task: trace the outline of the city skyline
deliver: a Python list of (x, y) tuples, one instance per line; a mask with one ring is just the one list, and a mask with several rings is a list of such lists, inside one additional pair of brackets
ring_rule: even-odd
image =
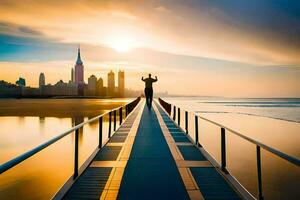
[[(65, 82), (70, 82), (81, 83), (81, 82), (85, 84), (87, 81), (84, 80), (84, 68), (80, 69), (78, 73), (77, 71), (77, 79), (76, 76), (76, 70), (76, 66), (81, 65), (78, 67), (83, 67), (83, 63), (81, 59), (80, 52), (80, 46), (78, 49), (78, 54), (76, 62), (74, 67), (71, 68), (71, 72), (70, 79)], [(26, 84), (26, 86), (31, 87), (39, 87), (42, 85), (54, 84), (50, 82), (48, 83), (46, 82), (45, 73), (41, 72), (40, 72), (39, 76), (38, 83), (33, 85)], [(116, 82), (115, 78), (113, 78), (114, 83), (113, 86), (114, 87), (118, 86), (121, 84), (122, 88), (125, 88), (125, 85), (121, 82), (119, 78), (121, 75), (124, 82), (124, 70), (119, 69), (118, 71), (117, 69), (118, 75), (117, 84), (116, 86)], [(26, 77), (22, 76), (19, 76), (18, 79), (19, 80), (8, 82), (14, 84), (18, 81), (21, 79), (19, 78), (26, 80)], [(107, 74), (112, 73), (114, 77), (114, 74), (115, 73), (113, 70), (109, 70), (107, 73)], [(88, 80), (91, 76), (95, 76), (96, 75), (92, 74), (86, 79)], [(57, 82), (56, 83), (60, 81), (63, 81), (62, 77), (61, 79), (57, 80)], [(108, 82), (109, 82), (109, 78), (107, 78), (107, 81)], [(104, 77), (98, 77), (101, 78), (103, 80)], [(8, 81), (4, 79), (2, 79), (5, 81)], [(101, 73), (105, 73), (107, 72), (103, 72)], [(80, 75), (78, 74), (83, 73)], [(108, 83), (107, 83), (107, 84), (108, 87)]]
[[(54, 84), (48, 83), (47, 84), (45, 72), (40, 72), (38, 82), (38, 87), (33, 87), (27, 84), (26, 85), (26, 80), (24, 77), (20, 77), (16, 80), (15, 84), (8, 82), (5, 80), (1, 80), (0, 89), (1, 89), (0, 94), (1, 97), (43, 97), (61, 96), (98, 97), (127, 97), (131, 95), (136, 92), (125, 89), (125, 71), (119, 70), (117, 74), (117, 80), (115, 77), (115, 73), (111, 69), (107, 74), (107, 84), (105, 85), (102, 77), (97, 78), (94, 74), (90, 75), (86, 83), (84, 77), (84, 67), (82, 59), (81, 60), (80, 46), (78, 47), (77, 58), (75, 64), (75, 66), (71, 68), (70, 73), (70, 78), (66, 83), (61, 79)], [(118, 85), (115, 85), (117, 81)]]

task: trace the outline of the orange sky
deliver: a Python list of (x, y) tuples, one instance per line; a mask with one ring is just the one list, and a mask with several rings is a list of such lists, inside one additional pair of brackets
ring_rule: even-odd
[[(61, 79), (68, 81), (70, 77), (70, 69), (74, 65), (76, 57), (76, 46), (80, 43), (82, 47), (82, 56), (85, 67), (85, 81), (91, 73), (105, 78), (109, 69), (125, 69), (127, 87), (142, 89), (143, 84), (140, 80), (140, 76), (152, 72), (160, 77), (156, 87), (157, 91), (168, 91), (175, 94), (247, 97), (300, 97), (300, 49), (298, 40), (293, 41), (295, 35), (292, 30), (298, 31), (299, 21), (291, 11), (281, 10), (272, 4), (266, 6), (256, 2), (256, 5), (242, 5), (238, 4), (229, 6), (225, 3), (214, 4), (214, 1), (200, 2), (189, 0), (184, 3), (176, 0), (172, 3), (168, 1), (73, 1), (67, 0), (58, 2), (50, 1), (25, 0), (21, 2), (16, 0), (3, 0), (0, 9), (0, 43), (6, 44), (0, 51), (0, 78), (13, 82), (20, 76), (25, 77), (29, 85), (36, 86), (38, 81), (38, 74), (43, 71), (46, 75), (46, 81), (54, 83)], [(8, 53), (4, 50), (14, 44), (14, 50)], [(275, 17), (276, 25), (266, 19)], [(287, 24), (294, 28), (287, 31)], [(39, 51), (34, 49), (43, 49)]]

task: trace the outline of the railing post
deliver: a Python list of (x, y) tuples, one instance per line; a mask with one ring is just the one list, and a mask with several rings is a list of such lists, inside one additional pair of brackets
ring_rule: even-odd
[(226, 145), (225, 132), (225, 128), (222, 127), (221, 130), (221, 168), (223, 172), (227, 174), (228, 172), (226, 168)]
[(111, 136), (111, 121), (112, 115), (110, 111), (109, 113), (109, 124), (108, 137), (109, 139)]
[(180, 126), (180, 108), (178, 106), (178, 126)]
[(103, 128), (103, 118), (102, 115), (99, 119), (99, 142), (98, 147), (101, 148), (102, 148), (102, 142)]
[(195, 142), (197, 146), (202, 146), (199, 144), (199, 140), (198, 131), (199, 131), (198, 126), (198, 116), (195, 115)]
[(175, 121), (176, 117), (176, 106), (174, 106), (173, 109), (173, 121)]
[(185, 111), (185, 126), (186, 134), (188, 134), (188, 113), (189, 112)]
[(75, 132), (75, 140), (74, 144), (75, 142), (74, 157), (74, 172), (73, 179), (75, 179), (78, 175), (78, 145), (79, 129), (76, 129)]
[(113, 130), (116, 131), (116, 110), (113, 111), (114, 117), (114, 125)]
[(125, 108), (125, 115), (127, 118), (128, 114), (128, 105), (126, 105)]
[(257, 199), (262, 200), (263, 200), (262, 186), (262, 182), (261, 167), (261, 153), (260, 146), (256, 146), (257, 160), (257, 167), (258, 183), (258, 192), (259, 198)]
[(120, 107), (119, 112), (119, 117), (120, 121), (119, 119), (119, 125), (123, 124), (122, 123), (122, 119), (123, 121), (122, 116), (123, 118), (122, 113), (123, 115), (122, 111), (122, 107)]

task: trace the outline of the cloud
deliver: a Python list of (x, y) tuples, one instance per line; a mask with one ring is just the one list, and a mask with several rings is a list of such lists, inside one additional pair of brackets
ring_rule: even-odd
[(169, 13), (173, 12), (169, 9), (163, 6), (159, 6), (155, 8), (157, 11), (165, 13)]
[(19, 26), (8, 24), (3, 25), (3, 22), (0, 26), (0, 61), (9, 61), (36, 62), (54, 60), (64, 60), (69, 58), (76, 50), (75, 44), (66, 44), (52, 38), (48, 38), (39, 32), (27, 27), (23, 26)]
[(298, 3), (285, 3), (281, 1), (283, 8), (272, 2), (265, 3), (257, 0), (245, 3), (229, 3), (225, 1), (200, 1), (188, 0), (183, 3), (176, 0), (171, 2), (163, 0), (159, 2), (143, 1), (142, 2), (113, 0), (109, 1), (91, 1), (81, 0), (75, 2), (68, 0), (58, 2), (52, 1), (46, 1), (26, 0), (21, 2), (14, 0), (4, 2), (0, 9), (0, 20), (17, 25), (20, 30), (14, 30), (16, 35), (36, 36), (41, 33), (49, 38), (53, 38), (66, 43), (82, 43), (104, 45), (109, 45), (117, 37), (126, 34), (135, 39), (135, 46), (148, 48), (171, 53), (236, 61), (262, 65), (279, 64), (299, 64), (300, 40), (298, 36), (300, 32), (299, 20), (300, 16), (296, 14), (296, 7), (300, 8)]
[(11, 23), (3, 21), (0, 21), (0, 34), (10, 35), (14, 36), (27, 37), (39, 37), (43, 36), (42, 32), (33, 29), (33, 28), (22, 25), (16, 24)]
[(115, 17), (125, 18), (131, 20), (136, 20), (138, 19), (137, 16), (131, 15), (130, 13), (122, 11), (111, 11), (111, 15)]

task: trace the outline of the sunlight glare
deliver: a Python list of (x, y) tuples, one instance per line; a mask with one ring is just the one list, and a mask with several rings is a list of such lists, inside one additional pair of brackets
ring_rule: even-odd
[(123, 34), (125, 35), (122, 35), (114, 36), (111, 41), (109, 45), (112, 48), (118, 52), (123, 53), (123, 52), (127, 52), (134, 48), (135, 46), (135, 42), (131, 36), (127, 35)]

